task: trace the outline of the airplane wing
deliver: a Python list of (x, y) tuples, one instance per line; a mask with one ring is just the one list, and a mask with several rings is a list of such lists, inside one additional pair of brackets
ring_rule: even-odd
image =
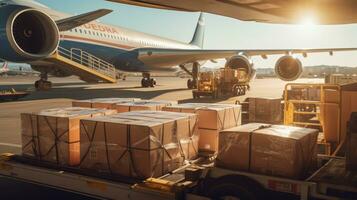
[(139, 6), (154, 8), (175, 10), (184, 11), (198, 11), (211, 13), (234, 18), (246, 21), (252, 21), (272, 23), (280, 23), (284, 24), (301, 23), (305, 18), (310, 17), (319, 24), (342, 24), (357, 23), (357, 1), (353, 0), (271, 0), (106, 0), (108, 1), (129, 4)]
[(305, 56), (309, 53), (317, 53), (326, 52), (331, 55), (337, 51), (357, 51), (357, 48), (352, 48), (318, 49), (285, 49), (275, 50), (271, 49), (261, 50), (205, 50), (196, 49), (198, 50), (171, 49), (149, 48), (140, 48), (134, 50), (139, 60), (148, 66), (157, 67), (170, 66), (174, 66), (201, 61), (224, 58), (228, 58), (235, 55), (242, 54), (249, 56), (260, 56), (265, 58), (269, 55), (275, 55), (280, 54), (285, 55), (289, 54), (292, 55), (297, 54), (301, 54)]
[(82, 25), (90, 22), (108, 14), (112, 12), (112, 10), (104, 9), (100, 9), (98, 10), (86, 13), (80, 15), (74, 16), (56, 21), (56, 23), (60, 31), (66, 31)]

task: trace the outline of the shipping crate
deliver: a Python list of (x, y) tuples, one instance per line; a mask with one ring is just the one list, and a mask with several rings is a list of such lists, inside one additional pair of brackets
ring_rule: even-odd
[(81, 168), (123, 176), (145, 179), (151, 177), (159, 177), (182, 166), (185, 160), (197, 157), (197, 137), (196, 115), (192, 114), (143, 111), (138, 112), (122, 113), (114, 115), (81, 120)]
[(221, 131), (219, 138), (219, 152), (216, 161), (216, 165), (223, 168), (227, 168), (235, 170), (240, 170), (268, 175), (299, 179), (304, 178), (308, 171), (316, 166), (317, 158), (317, 141), (318, 131), (314, 129), (301, 128), (277, 125), (272, 125), (253, 123)]
[(258, 98), (249, 98), (249, 122), (253, 123), (254, 122), (260, 123), (279, 124), (283, 121), (283, 114), (282, 116), (283, 110), (282, 99), (278, 99)]
[(216, 104), (194, 103), (188, 103), (186, 104), (181, 104), (173, 106), (164, 107), (163, 110), (173, 112), (196, 113), (198, 116), (198, 125), (200, 138), (199, 139), (199, 150), (204, 151), (217, 152), (218, 148), (218, 142), (220, 129), (221, 130), (241, 125), (242, 118), (241, 109), (241, 105), (229, 104)]
[(99, 116), (115, 114), (116, 110), (97, 109), (73, 107), (68, 108), (61, 108), (49, 109), (36, 113), (25, 113), (21, 114), (22, 140), (22, 153), (24, 156), (34, 158), (43, 161), (54, 163), (59, 165), (68, 166), (78, 165), (80, 161), (80, 142), (80, 138), (79, 125), (80, 119), (89, 118)]

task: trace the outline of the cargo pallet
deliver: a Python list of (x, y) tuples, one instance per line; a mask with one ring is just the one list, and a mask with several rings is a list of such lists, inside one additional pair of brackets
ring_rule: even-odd
[(288, 194), (298, 197), (302, 200), (313, 199), (325, 199), (329, 200), (346, 199), (357, 199), (357, 172), (349, 172), (345, 170), (345, 158), (337, 157), (319, 157), (320, 163), (325, 163), (307, 178), (302, 180), (297, 180), (257, 174), (246, 172), (215, 167), (211, 164), (202, 164), (198, 169), (202, 170), (200, 174), (196, 176), (191, 174), (191, 180), (185, 179), (185, 169), (194, 166), (189, 164), (179, 169), (172, 173), (156, 179), (151, 178), (144, 181), (138, 181), (134, 184), (110, 178), (84, 174), (79, 171), (50, 168), (43, 165), (37, 165), (19, 156), (8, 154), (3, 154), (0, 160), (0, 175), (18, 180), (66, 191), (101, 199), (171, 199), (202, 200), (211, 198), (215, 199), (219, 199), (227, 197), (233, 197), (243, 199), (259, 199), (259, 195), (263, 196), (267, 191)]

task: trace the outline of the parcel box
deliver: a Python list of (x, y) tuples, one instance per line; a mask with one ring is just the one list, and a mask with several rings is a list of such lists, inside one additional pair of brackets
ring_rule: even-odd
[(304, 177), (308, 171), (315, 167), (317, 159), (317, 142), (318, 130), (304, 128), (275, 125), (269, 126), (265, 124), (253, 123), (221, 131), (219, 138), (219, 152), (216, 161), (216, 165), (220, 167), (236, 170), (240, 170), (269, 175), (300, 179)]
[(283, 120), (283, 108), (281, 103), (282, 99), (257, 98), (249, 98), (249, 122), (269, 123), (274, 124), (278, 124), (282, 122)]
[(72, 102), (72, 106), (75, 107), (79, 107), (96, 108), (115, 109), (115, 105), (119, 103), (125, 103), (130, 102), (137, 101), (141, 100), (138, 98), (94, 98), (96, 99), (82, 100), (77, 100)]
[(119, 113), (135, 111), (146, 110), (157, 111), (161, 111), (163, 107), (177, 104), (177, 102), (175, 101), (154, 100), (141, 100), (139, 101), (132, 102), (120, 103), (116, 104), (116, 107), (115, 107), (118, 112)]
[(182, 166), (185, 159), (190, 159), (197, 156), (197, 129), (195, 125), (196, 115), (192, 114), (176, 113), (176, 114), (164, 112), (139, 111), (139, 112), (122, 113), (114, 115), (89, 119), (81, 120), (81, 168), (97, 171), (110, 173), (116, 175), (139, 178), (157, 177), (161, 176)]
[(196, 113), (198, 116), (198, 128), (202, 129), (220, 130), (230, 128), (241, 124), (241, 106), (233, 104), (216, 104), (194, 103), (187, 103), (185, 104), (180, 104), (163, 108), (163, 110), (168, 111), (175, 112)]
[(205, 151), (212, 151), (214, 152), (218, 150), (218, 146), (219, 132), (224, 129), (230, 128), (241, 125), (241, 106), (232, 104), (216, 104), (194, 103), (186, 103), (172, 106), (168, 106), (162, 109), (168, 111), (175, 112), (196, 113), (198, 116), (199, 140), (199, 149)]
[(22, 151), (23, 155), (35, 158), (44, 161), (55, 163), (59, 165), (78, 165), (80, 160), (79, 148), (79, 125), (80, 119), (113, 114), (117, 112), (113, 110), (97, 109), (85, 108), (71, 107), (69, 108), (59, 108), (44, 110), (37, 113), (25, 113), (21, 114), (22, 132)]

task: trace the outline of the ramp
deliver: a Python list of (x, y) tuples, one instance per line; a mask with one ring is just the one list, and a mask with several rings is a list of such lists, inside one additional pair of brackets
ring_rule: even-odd
[(116, 75), (116, 71), (115, 66), (111, 64), (84, 51), (80, 49), (73, 48), (69, 50), (61, 47), (59, 47), (56, 53), (51, 56), (47, 60), (60, 66), (65, 70), (71, 73), (80, 77), (84, 81), (92, 83), (97, 83), (101, 82), (110, 83), (117, 83)]

